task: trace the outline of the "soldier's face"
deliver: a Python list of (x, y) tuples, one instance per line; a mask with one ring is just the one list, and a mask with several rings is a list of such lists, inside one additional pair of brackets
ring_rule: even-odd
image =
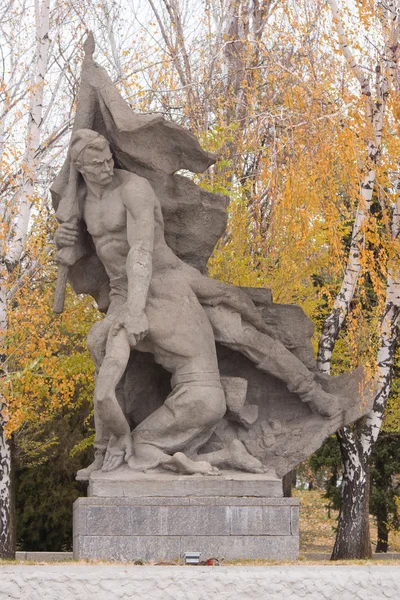
[(87, 181), (105, 186), (112, 182), (114, 171), (113, 172), (114, 165), (113, 157), (107, 144), (105, 144), (103, 148), (94, 148), (90, 147), (84, 150), (82, 164), (79, 170)]

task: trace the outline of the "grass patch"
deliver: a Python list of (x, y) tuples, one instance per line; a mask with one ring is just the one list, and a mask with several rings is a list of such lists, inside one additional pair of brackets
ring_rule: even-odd
[[(304, 490), (293, 490), (293, 496), (299, 499), (300, 505), (300, 555), (304, 552), (325, 552), (330, 553), (333, 549), (336, 533), (338, 511), (332, 509), (328, 510), (328, 499), (323, 497), (323, 491), (316, 489), (310, 491)], [(389, 535), (389, 547), (388, 552), (400, 552), (400, 531), (391, 531)], [(377, 541), (377, 528), (375, 518), (370, 515), (370, 530), (372, 551), (374, 551)]]

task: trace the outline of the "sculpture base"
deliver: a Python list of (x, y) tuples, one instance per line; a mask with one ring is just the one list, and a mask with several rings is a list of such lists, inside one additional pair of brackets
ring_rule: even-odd
[[(79, 498), (74, 505), (74, 558), (123, 561), (169, 561), (181, 558), (186, 551), (201, 552), (201, 561), (210, 558), (295, 560), (298, 556), (299, 539), (298, 534), (298, 500), (291, 498), (283, 498), (281, 481), (266, 475), (256, 475), (234, 472), (225, 472), (220, 477), (186, 476), (155, 472), (144, 474), (119, 470), (112, 473), (96, 473), (91, 475), (88, 498)], [(113, 495), (118, 489), (120, 496)]]

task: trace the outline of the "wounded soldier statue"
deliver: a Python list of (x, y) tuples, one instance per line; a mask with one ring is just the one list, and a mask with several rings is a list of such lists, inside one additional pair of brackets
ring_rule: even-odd
[(55, 299), (55, 312), (61, 312), (67, 279), (77, 293), (92, 294), (105, 317), (93, 325), (87, 341), (96, 369), (94, 404), (96, 437), (94, 462), (78, 473), (78, 479), (86, 480), (94, 470), (111, 471), (126, 464), (133, 470), (167, 469), (176, 473), (218, 475), (223, 468), (255, 473), (274, 472), (281, 477), (318, 448), (326, 437), (368, 412), (373, 392), (367, 385), (362, 369), (333, 378), (317, 372), (310, 339), (314, 328), (299, 306), (273, 304), (269, 289), (239, 288), (210, 278), (205, 274), (207, 261), (226, 226), (226, 197), (203, 190), (189, 178), (175, 173), (182, 168), (198, 174), (216, 162), (187, 130), (157, 115), (135, 114), (119, 94), (106, 72), (93, 61), (94, 41), (90, 34), (86, 42), (79, 99), (67, 158), (51, 190), (59, 224), (56, 236), (59, 271)]

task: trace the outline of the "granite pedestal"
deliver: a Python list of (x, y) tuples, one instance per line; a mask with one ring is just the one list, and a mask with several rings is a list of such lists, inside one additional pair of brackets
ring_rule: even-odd
[(127, 468), (121, 468), (116, 472), (91, 474), (87, 498), (79, 498), (74, 505), (74, 557), (78, 559), (97, 559), (121, 561), (143, 560), (148, 561), (172, 560), (181, 558), (186, 551), (200, 551), (202, 560), (212, 557), (230, 559), (260, 558), (295, 560), (298, 556), (298, 500), (291, 498), (283, 498), (281, 480), (268, 475), (256, 475), (234, 472), (225, 472), (220, 476), (183, 476), (163, 472), (135, 473)]

